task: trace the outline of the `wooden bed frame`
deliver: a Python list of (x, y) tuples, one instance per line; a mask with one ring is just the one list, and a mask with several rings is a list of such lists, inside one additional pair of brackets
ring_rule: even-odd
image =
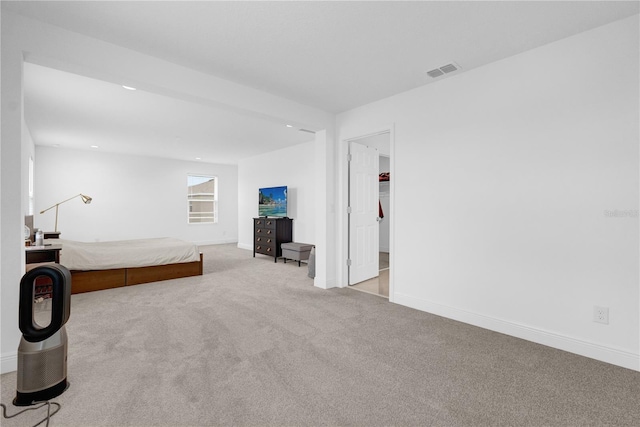
[(203, 275), (203, 256), (201, 252), (199, 261), (144, 267), (86, 271), (74, 270), (71, 271), (72, 279), (72, 294), (94, 291), (159, 281), (194, 276)]

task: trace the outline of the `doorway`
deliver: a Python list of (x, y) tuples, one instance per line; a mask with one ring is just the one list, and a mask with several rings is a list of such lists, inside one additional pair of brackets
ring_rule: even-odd
[[(349, 231), (349, 258), (351, 262), (349, 269), (349, 284), (352, 289), (377, 295), (385, 298), (389, 298), (391, 235), (391, 184), (390, 179), (391, 159), (390, 144), (391, 136), (389, 130), (377, 134), (355, 139), (349, 141), (350, 151), (348, 195), (350, 210), (348, 225)], [(366, 203), (371, 213), (367, 221), (375, 224), (374, 232), (362, 232), (368, 228), (362, 227), (361, 210), (361, 203)], [(366, 174), (362, 172), (361, 159), (365, 156), (372, 156), (375, 151), (375, 162), (368, 161), (370, 168), (372, 163), (376, 165), (374, 173)], [(375, 267), (367, 266), (366, 257), (371, 257)], [(367, 179), (369, 185), (363, 185), (362, 179)], [(363, 151), (362, 147), (368, 148), (364, 155), (359, 153)], [(375, 233), (375, 243), (371, 239)], [(363, 265), (367, 271), (362, 271)]]

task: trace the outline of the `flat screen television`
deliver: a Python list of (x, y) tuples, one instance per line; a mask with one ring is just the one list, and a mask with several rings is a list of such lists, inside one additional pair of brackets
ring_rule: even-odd
[(259, 189), (259, 216), (272, 217), (287, 217), (287, 186), (280, 186), (278, 187), (268, 187)]

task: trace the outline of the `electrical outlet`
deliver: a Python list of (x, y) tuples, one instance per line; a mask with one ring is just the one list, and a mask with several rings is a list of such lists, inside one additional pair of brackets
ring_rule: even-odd
[(609, 324), (609, 308), (607, 307), (594, 306), (594, 308), (593, 321), (599, 323), (605, 324)]

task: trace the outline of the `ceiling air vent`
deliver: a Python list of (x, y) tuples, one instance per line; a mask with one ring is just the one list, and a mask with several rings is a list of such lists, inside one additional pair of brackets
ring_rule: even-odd
[(445, 73), (449, 73), (457, 70), (458, 68), (453, 64), (448, 64), (444, 66), (439, 69)]
[(427, 72), (428, 75), (433, 78), (439, 77), (445, 74), (450, 73), (456, 71), (461, 68), (458, 65), (454, 63), (450, 63), (450, 64), (445, 65)]

